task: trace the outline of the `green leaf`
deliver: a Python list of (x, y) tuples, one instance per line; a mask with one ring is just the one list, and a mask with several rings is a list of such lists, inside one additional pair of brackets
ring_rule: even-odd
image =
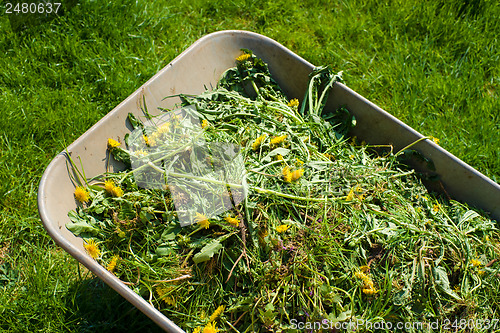
[(223, 247), (219, 240), (213, 240), (208, 244), (201, 249), (200, 252), (195, 255), (194, 254), (193, 260), (196, 264), (207, 261), (210, 259), (223, 248)]
[(452, 297), (456, 299), (456, 300), (460, 300), (461, 298), (450, 288), (450, 284), (448, 276), (446, 270), (442, 267), (439, 266), (432, 269), (436, 285), (438, 289)]
[(156, 255), (161, 256), (166, 256), (170, 254), (174, 254), (175, 252), (171, 247), (167, 246), (159, 246), (156, 250)]
[(142, 222), (148, 222), (155, 218), (155, 215), (143, 210), (140, 211), (139, 216)]
[(275, 309), (274, 305), (272, 303), (268, 303), (265, 307), (266, 312), (269, 311), (274, 311)]
[(346, 320), (352, 316), (352, 312), (350, 309), (339, 314), (333, 321), (336, 322), (342, 322)]
[(272, 158), (273, 157), (279, 154), (283, 156), (286, 156), (290, 151), (290, 149), (283, 148), (279, 147), (281, 148), (277, 148), (268, 153), (263, 159), (262, 157), (262, 162), (271, 162)]
[(123, 149), (119, 147), (115, 147), (111, 149), (110, 150), (110, 151), (113, 156), (115, 160), (123, 163), (128, 167), (132, 166), (131, 165), (130, 156), (128, 152)]
[(84, 220), (77, 212), (73, 210), (68, 213), (68, 216), (72, 222), (76, 223), (82, 221), (80, 220)]
[(459, 225), (463, 224), (463, 223), (478, 217), (480, 217), (480, 215), (478, 213), (471, 210), (469, 210), (463, 214), (460, 218), (458, 224)]
[(181, 230), (181, 228), (177, 225), (171, 225), (168, 227), (162, 232), (161, 237), (162, 241), (168, 241), (175, 240), (176, 236)]
[(398, 306), (402, 306), (406, 304), (411, 298), (409, 289), (405, 289), (396, 293), (393, 297), (393, 301), (394, 305)]
[(142, 128), (145, 126), (131, 113), (128, 114), (128, 119), (133, 128), (133, 129)]
[(78, 221), (80, 222), (66, 224), (66, 228), (70, 231), (77, 236), (78, 236), (83, 233), (88, 233), (94, 235), (98, 234), (98, 229), (92, 226), (86, 222), (84, 221)]
[(261, 311), (261, 315), (264, 322), (271, 322), (275, 319), (276, 315), (276, 314), (274, 311), (275, 309), (272, 303), (268, 303), (265, 307), (265, 311)]

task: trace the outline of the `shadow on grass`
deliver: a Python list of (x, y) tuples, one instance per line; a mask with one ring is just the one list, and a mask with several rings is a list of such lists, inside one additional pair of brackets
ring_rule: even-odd
[(97, 277), (79, 280), (70, 286), (67, 295), (67, 328), (72, 332), (165, 332), (145, 315)]

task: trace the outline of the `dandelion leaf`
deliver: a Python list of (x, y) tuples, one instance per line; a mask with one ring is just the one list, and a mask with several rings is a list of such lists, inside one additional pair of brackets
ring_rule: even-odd
[(129, 153), (125, 150), (119, 147), (115, 147), (110, 150), (110, 151), (116, 161), (124, 163), (127, 167), (130, 167), (131, 163), (130, 157)]
[(446, 270), (442, 267), (438, 266), (432, 269), (435, 282), (438, 289), (457, 300), (460, 300), (460, 297), (450, 288), (450, 284)]
[(262, 162), (271, 162), (272, 158), (277, 155), (280, 154), (278, 155), (286, 156), (290, 151), (290, 149), (280, 147), (278, 148), (277, 148), (268, 153), (262, 160)]
[[(84, 217), (83, 217), (78, 213), (74, 211), (68, 212), (68, 216), (72, 222), (66, 224), (66, 228), (70, 231), (77, 236), (82, 235), (98, 235), (99, 230), (95, 227)], [(90, 221), (96, 221), (93, 217)]]
[(333, 313), (329, 313), (327, 317), (328, 320), (333, 323), (342, 322), (343, 322), (347, 320), (352, 317), (352, 312), (351, 310), (347, 310), (347, 311), (342, 312), (337, 316)]
[(129, 113), (127, 118), (128, 118), (129, 121), (133, 128), (133, 129), (142, 128), (140, 129), (144, 128), (144, 126), (141, 121), (136, 118), (132, 113)]
[(94, 235), (98, 234), (98, 229), (92, 226), (86, 222), (84, 221), (78, 221), (80, 222), (73, 223), (69, 223), (66, 225), (67, 229), (77, 236), (84, 234), (89, 234)]
[(175, 254), (175, 250), (172, 248), (168, 246), (159, 246), (156, 250), (155, 252), (157, 256), (166, 256), (170, 255)]
[(164, 241), (170, 241), (175, 240), (176, 237), (179, 232), (181, 231), (179, 226), (175, 224), (173, 225), (171, 225), (164, 230), (161, 235), (161, 240)]
[(402, 306), (406, 304), (411, 298), (410, 291), (409, 289), (405, 289), (396, 293), (393, 297), (393, 301), (394, 305), (398, 306)]
[(471, 210), (469, 210), (463, 214), (460, 218), (458, 224), (458, 225), (462, 225), (464, 223), (474, 219), (481, 216), (476, 212)]
[(194, 254), (193, 260), (196, 264), (210, 260), (214, 255), (220, 251), (223, 247), (219, 240), (213, 240), (208, 244), (201, 249), (200, 252), (195, 255)]

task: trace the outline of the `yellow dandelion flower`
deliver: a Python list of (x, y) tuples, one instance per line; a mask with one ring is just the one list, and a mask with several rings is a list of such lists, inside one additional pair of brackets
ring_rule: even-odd
[(104, 184), (104, 190), (110, 194), (114, 193), (113, 192), (113, 188), (115, 187), (115, 184), (113, 180), (106, 180)]
[(206, 128), (208, 125), (208, 121), (205, 119), (203, 119), (201, 124), (202, 128)]
[(297, 180), (303, 175), (304, 171), (303, 169), (300, 169), (296, 170), (292, 172), (291, 173), (291, 181), (295, 181)]
[(170, 130), (170, 122), (165, 122), (157, 129), (157, 133), (160, 135), (168, 133)]
[(485, 271), (483, 270), (479, 270), (478, 273), (479, 276), (483, 276), (485, 273)]
[(124, 238), (126, 235), (126, 233), (118, 227), (117, 228), (115, 231), (117, 234), (119, 238)]
[(98, 258), (100, 256), (101, 252), (97, 244), (96, 244), (94, 239), (90, 239), (90, 240), (85, 242), (84, 245), (83, 245), (88, 254), (94, 259)]
[(291, 100), (290, 101), (288, 104), (288, 106), (293, 108), (294, 107), (298, 107), (299, 105), (299, 100), (295, 98)]
[(205, 214), (197, 213), (196, 212), (195, 222), (201, 226), (203, 228), (208, 229), (210, 225), (210, 223), (208, 219)]
[(111, 138), (108, 138), (107, 145), (109, 149), (110, 149), (120, 146), (121, 144), (117, 141)]
[(354, 188), (351, 188), (351, 189), (348, 194), (346, 198), (347, 201), (352, 201), (354, 197)]
[(163, 301), (168, 305), (174, 306), (176, 305), (176, 301), (174, 297), (170, 296), (168, 296), (163, 299)]
[(481, 266), (481, 262), (480, 261), (476, 259), (472, 259), (471, 261), (470, 259), (470, 263), (475, 267), (477, 267)]
[(359, 268), (361, 272), (365, 273), (369, 271), (370, 269), (370, 267), (366, 265), (362, 265), (364, 266), (360, 266)]
[(149, 144), (150, 143), (158, 141), (156, 140), (162, 135), (158, 132), (154, 132), (148, 139)]
[(331, 161), (335, 160), (335, 156), (331, 154), (327, 153), (324, 153), (323, 155), (330, 160), (333, 160)]
[(434, 213), (435, 212), (438, 212), (440, 209), (440, 205), (438, 204), (434, 204), (432, 209)]
[(115, 185), (112, 189), (111, 194), (116, 197), (120, 197), (123, 196), (123, 191), (120, 187), (116, 186)]
[(79, 186), (75, 188), (74, 195), (76, 199), (77, 200), (82, 203), (86, 202), (90, 200), (90, 196), (88, 191), (84, 188), (80, 186)]
[(281, 143), (286, 139), (287, 135), (280, 135), (282, 136), (278, 136), (271, 139), (270, 142), (271, 145), (277, 145)]
[(143, 138), (147, 146), (151, 146), (150, 147), (155, 145), (156, 143), (154, 139), (154, 138), (146, 136), (147, 135), (143, 135)]
[(200, 333), (202, 329), (201, 327), (196, 327), (193, 331), (193, 333)]
[(238, 227), (240, 222), (240, 220), (236, 218), (234, 218), (230, 216), (226, 216), (225, 219), (226, 222), (236, 227)]
[(161, 300), (162, 300), (168, 305), (176, 306), (176, 299), (172, 296), (168, 296), (167, 293), (173, 288), (169, 287), (161, 286), (157, 286), (156, 289), (156, 291)]
[(268, 235), (268, 231), (267, 229), (264, 229), (260, 230), (260, 231), (258, 235), (260, 239), (261, 238), (262, 241), (265, 237), (269, 236)]
[(254, 151), (258, 149), (262, 144), (264, 139), (265, 139), (266, 135), (267, 134), (262, 134), (264, 135), (259, 136), (254, 142), (252, 145), (252, 148)]
[(138, 157), (146, 156), (147, 154), (148, 153), (143, 150), (138, 150), (134, 152), (134, 155)]
[(168, 291), (166, 287), (161, 286), (157, 286), (155, 289), (157, 293), (160, 298), (164, 297), (167, 291)]
[(364, 294), (369, 295), (373, 295), (377, 293), (378, 291), (376, 289), (372, 288), (363, 288), (362, 290)]
[(278, 233), (282, 233), (288, 230), (290, 226), (285, 224), (281, 225), (277, 227), (276, 226), (276, 230)]
[(360, 271), (359, 272), (355, 272), (354, 274), (356, 278), (363, 280), (365, 279), (369, 279), (369, 277), (364, 273)]
[(296, 158), (296, 161), (298, 165), (302, 165), (305, 163), (303, 161), (298, 158)]
[(351, 154), (350, 156), (349, 154), (349, 157), (352, 161), (355, 157), (355, 156)]
[(359, 271), (354, 273), (355, 277), (363, 281), (362, 290), (362, 292), (368, 295), (372, 295), (378, 292), (374, 286), (374, 284), (369, 275), (365, 274), (369, 269), (369, 267), (367, 266), (361, 266)]
[(210, 323), (214, 321), (221, 315), (224, 310), (224, 305), (221, 305), (213, 312), (209, 319), (209, 323)]
[(287, 166), (286, 165), (282, 171), (282, 172), (285, 182), (291, 182), (292, 180), (292, 173), (290, 172), (290, 168)]
[(243, 54), (236, 58), (236, 61), (239, 62), (243, 62), (249, 59), (250, 58), (252, 57), (250, 56), (252, 55), (244, 53), (246, 54)]
[(113, 272), (117, 265), (119, 258), (119, 256), (118, 255), (114, 255), (111, 259), (112, 260), (108, 263), (107, 268), (108, 271)]
[(283, 156), (280, 154), (278, 154), (275, 156), (276, 160), (283, 160)]
[(181, 118), (180, 115), (174, 113), (174, 114), (171, 115), (170, 120), (172, 123), (176, 123), (176, 122), (180, 121)]
[(439, 141), (439, 139), (432, 136), (430, 136), (430, 140), (431, 138), (433, 142), (437, 144), (439, 144), (440, 139)]
[(202, 332), (203, 333), (215, 333), (219, 332), (219, 328), (218, 330), (215, 323), (208, 323), (204, 328)]
[(374, 289), (374, 284), (372, 280), (368, 277), (368, 278), (363, 279), (363, 285), (364, 283), (363, 287), (366, 288), (370, 289)]

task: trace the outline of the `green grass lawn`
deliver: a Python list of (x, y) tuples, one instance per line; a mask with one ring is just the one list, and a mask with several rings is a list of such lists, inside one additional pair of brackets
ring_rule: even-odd
[(346, 84), (423, 134), (440, 138), (439, 144), (495, 181), (500, 182), (500, 40), (500, 2), (484, 0), (460, 1), (389, 1), (384, 4), (377, 1), (311, 1), (294, 4), (288, 1), (181, 1), (175, 2), (115, 1), (108, 3), (87, 0), (80, 2), (56, 19), (36, 24), (24, 30), (12, 29), (3, 4), (0, 19), (0, 108), (2, 114), (0, 121), (0, 330), (8, 332), (76, 332), (157, 331), (157, 327), (119, 296), (78, 266), (76, 261), (55, 245), (43, 228), (37, 214), (36, 197), (40, 177), (52, 158), (200, 37), (215, 31), (230, 29), (250, 30), (273, 38), (315, 65), (330, 65), (336, 70), (343, 70)]

